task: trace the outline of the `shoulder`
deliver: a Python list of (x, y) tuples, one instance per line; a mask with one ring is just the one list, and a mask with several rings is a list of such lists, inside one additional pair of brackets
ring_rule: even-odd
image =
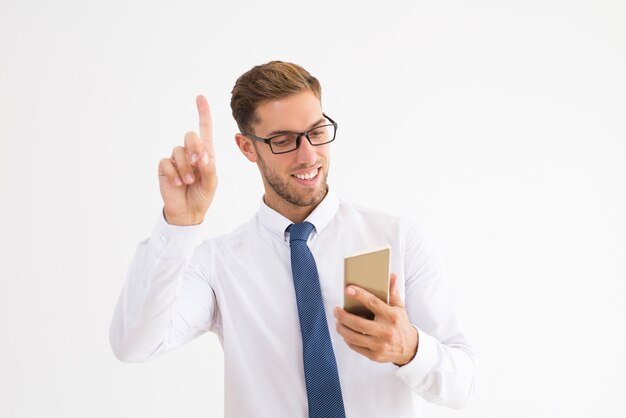
[(340, 204), (337, 216), (340, 217), (374, 225), (378, 228), (396, 229), (406, 232), (416, 232), (420, 230), (416, 222), (405, 217), (377, 209), (356, 204), (340, 199)]
[(382, 221), (394, 223), (399, 222), (401, 218), (396, 215), (376, 209), (352, 203), (342, 199), (339, 199), (340, 203), (338, 211), (338, 216), (350, 216), (372, 221)]
[(205, 239), (199, 247), (202, 251), (209, 252), (214, 251), (217, 249), (222, 249), (230, 247), (236, 247), (247, 241), (250, 235), (254, 230), (256, 222), (256, 216), (247, 221), (230, 232)]
[(340, 205), (337, 215), (340, 222), (346, 224), (353, 225), (362, 230), (378, 231), (378, 234), (383, 234), (391, 241), (399, 245), (401, 250), (411, 252), (424, 251), (429, 247), (433, 246), (433, 241), (429, 234), (420, 224), (417, 220), (380, 210), (356, 204), (340, 199)]

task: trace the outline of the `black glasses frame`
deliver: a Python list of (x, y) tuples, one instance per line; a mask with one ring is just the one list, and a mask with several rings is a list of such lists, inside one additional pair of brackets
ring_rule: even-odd
[[(327, 144), (335, 140), (337, 131), (338, 125), (335, 121), (325, 114), (322, 115), (332, 123), (317, 126), (306, 131), (300, 132), (286, 132), (272, 136), (273, 137), (265, 138), (259, 137), (250, 133), (242, 132), (242, 134), (249, 137), (254, 140), (268, 144), (273, 154), (283, 154), (287, 153), (292, 152), (298, 149), (301, 143), (302, 136), (306, 137), (309, 143), (313, 146), (319, 146)], [(280, 152), (274, 152), (271, 141), (273, 139), (281, 136), (286, 134), (296, 134), (296, 147), (292, 150)], [(313, 144), (309, 136), (310, 132), (321, 127), (325, 127), (328, 126), (334, 126), (334, 134), (332, 139), (323, 143), (319, 144)]]

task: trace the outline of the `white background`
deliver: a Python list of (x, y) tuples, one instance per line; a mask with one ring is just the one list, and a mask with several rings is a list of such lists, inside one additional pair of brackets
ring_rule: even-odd
[(236, 149), (228, 99), (236, 77), (254, 65), (276, 59), (298, 62), (322, 81), (324, 110), (339, 122), (339, 136), (332, 149), (330, 184), (346, 200), (405, 216), (419, 223), (433, 236), (444, 256), (455, 300), (479, 359), (479, 387), (470, 405), (460, 412), (428, 405), (428, 417), (626, 417), (624, 402), (626, 361), (626, 4), (622, 1), (520, 1), (318, 2), (234, 1), (224, 4), (207, 1), (46, 1), (0, 0), (0, 417), (219, 417), (223, 414), (221, 348), (215, 335), (207, 335), (148, 364), (130, 365), (117, 362), (108, 346), (108, 326), (127, 268), (138, 242), (149, 235), (161, 207), (156, 174), (158, 161), (182, 142), (185, 131), (198, 129), (194, 95), (206, 94), (213, 109), (220, 186), (205, 226), (207, 235), (226, 233), (253, 216), (263, 191), (257, 170)]

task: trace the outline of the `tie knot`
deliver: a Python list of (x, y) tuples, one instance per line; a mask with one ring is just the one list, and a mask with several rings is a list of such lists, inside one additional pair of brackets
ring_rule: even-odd
[(290, 233), (290, 243), (296, 240), (301, 240), (306, 242), (310, 234), (314, 228), (313, 224), (309, 222), (303, 222), (301, 223), (291, 224), (288, 229)]

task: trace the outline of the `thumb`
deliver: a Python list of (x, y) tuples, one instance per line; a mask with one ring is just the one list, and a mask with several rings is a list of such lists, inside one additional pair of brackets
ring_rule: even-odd
[(389, 300), (390, 306), (395, 306), (404, 307), (404, 304), (401, 298), (397, 283), (397, 275), (393, 272), (390, 277), (390, 296)]
[(201, 178), (201, 180), (205, 186), (207, 185), (209, 186), (217, 182), (216, 168), (214, 154), (211, 150), (206, 148), (200, 155), (197, 165), (197, 170)]

